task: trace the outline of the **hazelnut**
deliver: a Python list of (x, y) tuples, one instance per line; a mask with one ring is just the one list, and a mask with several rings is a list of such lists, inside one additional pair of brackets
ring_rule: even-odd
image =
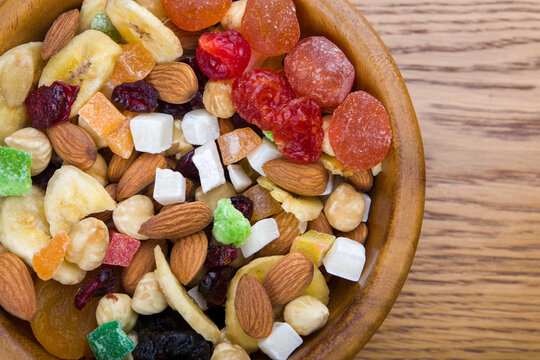
[(285, 307), (284, 312), (284, 319), (299, 335), (306, 336), (321, 328), (326, 324), (329, 314), (329, 310), (322, 302), (312, 296), (306, 295), (297, 298), (288, 303)]
[(346, 232), (354, 230), (361, 222), (366, 209), (365, 200), (361, 193), (357, 192), (354, 187), (345, 183), (343, 183), (336, 187), (327, 200), (324, 208), (324, 212), (331, 226), (337, 230)]
[(249, 360), (250, 358), (246, 351), (241, 347), (237, 345), (234, 345), (226, 343), (219, 343), (216, 347), (210, 360)]
[(246, 8), (247, 0), (239, 0), (241, 1), (236, 1), (231, 4), (231, 6), (221, 21), (221, 25), (227, 30), (232, 29), (242, 32), (241, 27), (242, 19)]
[(86, 276), (87, 272), (79, 268), (79, 266), (68, 261), (64, 260), (57, 269), (52, 279), (64, 285), (74, 285), (80, 283)]
[(167, 300), (161, 289), (155, 272), (149, 272), (143, 276), (137, 285), (131, 302), (131, 306), (134, 311), (142, 315), (150, 315), (159, 313), (166, 309), (168, 305)]
[(207, 111), (211, 114), (221, 118), (227, 118), (232, 117), (235, 113), (235, 109), (232, 98), (232, 84), (234, 80), (214, 80), (210, 79), (206, 84), (203, 95), (203, 102)]
[(100, 266), (106, 253), (109, 243), (109, 232), (107, 227), (104, 222), (92, 217), (90, 217), (82, 220), (71, 228), (69, 235), (70, 241), (65, 258), (69, 261), (78, 265), (83, 270), (90, 271), (95, 269)]
[(149, 238), (139, 233), (139, 230), (142, 224), (149, 219), (154, 216), (154, 208), (152, 200), (148, 197), (143, 195), (135, 195), (119, 203), (116, 209), (113, 213), (113, 220), (116, 227), (119, 231), (127, 235), (140, 240), (145, 240)]
[(138, 314), (133, 311), (131, 307), (131, 299), (128, 295), (119, 293), (111, 293), (100, 299), (96, 311), (96, 317), (98, 325), (117, 320), (119, 322), (126, 333), (130, 332), (134, 327), (137, 321)]
[(6, 138), (4, 140), (8, 147), (18, 150), (30, 153), (32, 158), (31, 172), (31, 176), (35, 176), (41, 173), (48, 166), (51, 159), (52, 151), (52, 146), (47, 136), (42, 132), (34, 128), (28, 127), (16, 131)]

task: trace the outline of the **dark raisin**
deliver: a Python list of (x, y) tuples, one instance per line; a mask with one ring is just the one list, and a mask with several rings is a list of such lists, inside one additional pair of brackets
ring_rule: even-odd
[(50, 179), (58, 168), (60, 168), (61, 167), (56, 165), (52, 162), (51, 161), (45, 170), (44, 170), (39, 174), (33, 177), (32, 178), (32, 183), (35, 185), (40, 187), (41, 189), (46, 190), (48, 183)]
[(199, 176), (198, 170), (193, 161), (194, 150), (193, 150), (183, 155), (178, 161), (175, 170), (181, 173), (185, 177), (198, 182), (200, 181)]
[(221, 329), (221, 328), (225, 327), (225, 307), (223, 306), (214, 306), (205, 311), (206, 315)]
[(162, 113), (171, 115), (175, 119), (179, 119), (183, 117), (187, 112), (191, 111), (191, 107), (189, 103), (181, 104), (172, 104), (158, 99), (158, 106), (155, 112)]
[(262, 131), (259, 127), (254, 124), (250, 124), (239, 115), (236, 112), (231, 119), (233, 123), (233, 124), (236, 129), (249, 127), (256, 132), (259, 136), (263, 137), (263, 133)]
[(199, 87), (199, 88), (196, 94), (192, 100), (191, 99), (190, 104), (194, 109), (202, 108), (206, 107), (204, 105), (203, 99), (204, 87)]
[(212, 355), (212, 347), (211, 343), (207, 342), (202, 336), (191, 330), (192, 331), (169, 331), (158, 334), (153, 334), (139, 338), (138, 344), (132, 353), (134, 360), (174, 360), (178, 359), (189, 360), (209, 360)]
[(191, 328), (179, 313), (171, 308), (168, 308), (160, 313), (147, 316), (139, 315), (135, 329), (139, 336), (144, 336), (161, 333), (168, 331), (183, 330), (191, 330)]
[(142, 80), (130, 83), (124, 83), (115, 87), (112, 93), (112, 102), (119, 107), (119, 108), (139, 113), (148, 113), (154, 111), (158, 105), (158, 92), (151, 86)]
[(197, 76), (198, 82), (199, 87), (197, 93), (193, 99), (188, 103), (194, 108), (204, 108), (203, 99), (203, 95), (205, 86), (209, 79), (200, 69), (196, 57), (191, 57), (181, 60), (185, 63), (191, 66)]
[(209, 269), (213, 269), (223, 267), (228, 265), (238, 257), (238, 249), (233, 245), (220, 246), (214, 245), (209, 245), (208, 247), (206, 260), (204, 266)]
[(106, 295), (110, 290), (116, 283), (116, 275), (114, 269), (110, 266), (103, 265), (100, 269), (98, 274), (91, 280), (81, 287), (75, 297), (75, 306), (78, 310), (82, 310), (85, 304), (93, 297)]
[(203, 277), (200, 283), (199, 290), (206, 299), (209, 304), (214, 305), (221, 305), (225, 300), (229, 283), (235, 273), (236, 269), (230, 266), (228, 266), (216, 270), (210, 271)]
[(253, 202), (250, 198), (244, 195), (237, 195), (230, 198), (232, 205), (238, 210), (250, 221), (253, 213), (253, 206), (254, 208)]
[(70, 86), (60, 81), (56, 81), (50, 86), (41, 86), (29, 94), (25, 100), (25, 103), (28, 115), (32, 122), (32, 127), (39, 129), (48, 128), (59, 124), (68, 121), (72, 105), (76, 98), (80, 88), (79, 86)]

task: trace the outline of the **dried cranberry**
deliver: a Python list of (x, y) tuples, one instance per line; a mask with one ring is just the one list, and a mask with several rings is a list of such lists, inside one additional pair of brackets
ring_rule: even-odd
[(231, 79), (240, 76), (244, 71), (249, 63), (251, 55), (251, 49), (246, 39), (237, 30), (231, 29), (223, 32), (214, 32), (204, 33), (199, 39), (199, 45), (196, 51), (196, 56), (199, 67), (203, 73), (211, 79), (222, 80)]
[(236, 271), (232, 266), (228, 266), (214, 271), (209, 271), (202, 279), (199, 286), (199, 290), (209, 303), (213, 305), (221, 305), (225, 300), (228, 287), (230, 281), (233, 277)]
[(278, 125), (273, 129), (274, 139), (279, 149), (284, 155), (289, 160), (302, 163), (317, 161), (320, 157), (322, 152), (322, 143), (324, 135), (324, 131), (322, 127), (321, 107), (313, 100), (306, 98), (292, 99), (279, 113), (276, 120)]
[(98, 274), (91, 280), (81, 287), (75, 297), (75, 306), (78, 310), (82, 310), (88, 301), (93, 297), (98, 296), (102, 296), (108, 293), (112, 287), (116, 284), (116, 275), (112, 267), (108, 266), (102, 266)]
[(187, 112), (191, 111), (191, 107), (189, 103), (181, 104), (172, 104), (158, 99), (158, 106), (155, 112), (167, 114), (172, 115), (174, 119), (179, 119), (184, 116)]
[(154, 111), (158, 105), (158, 92), (151, 86), (142, 80), (130, 83), (124, 83), (115, 87), (112, 93), (112, 100), (114, 104), (123, 109), (140, 113), (146, 113)]
[(239, 114), (235, 113), (231, 119), (235, 128), (237, 129), (249, 127), (253, 130), (261, 137), (263, 136), (263, 132), (262, 131), (259, 127), (254, 124), (250, 124), (239, 115)]
[(295, 94), (287, 79), (273, 71), (266, 69), (256, 69), (244, 74), (234, 81), (232, 91), (233, 103), (239, 115), (250, 123), (254, 123), (263, 130), (268, 131), (272, 131), (275, 124), (275, 119), (282, 107), (295, 98)]
[(178, 161), (176, 166), (175, 171), (179, 172), (185, 177), (195, 181), (199, 181), (199, 175), (198, 170), (193, 161), (194, 149), (181, 157)]
[(50, 86), (41, 86), (26, 97), (25, 102), (28, 115), (32, 122), (33, 127), (39, 129), (48, 128), (59, 124), (68, 121), (72, 105), (75, 100), (80, 88), (79, 86), (70, 86), (60, 81), (56, 81)]
[(230, 198), (232, 205), (238, 210), (250, 221), (253, 213), (253, 201), (248, 197), (244, 195), (237, 195)]
[(214, 245), (209, 245), (208, 247), (206, 260), (204, 266), (209, 269), (214, 269), (226, 266), (228, 265), (238, 257), (238, 249), (233, 245), (220, 246)]
[(52, 162), (51, 161), (45, 170), (44, 170), (39, 174), (33, 177), (32, 178), (32, 183), (37, 186), (44, 190), (46, 190), (48, 183), (50, 179), (58, 168), (60, 168), (60, 166), (58, 166)]

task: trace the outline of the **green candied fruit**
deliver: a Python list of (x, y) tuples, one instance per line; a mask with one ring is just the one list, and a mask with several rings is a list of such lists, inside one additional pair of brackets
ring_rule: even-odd
[(263, 133), (266, 137), (267, 138), (271, 141), (274, 142), (273, 132), (271, 131), (263, 131)]
[(112, 321), (103, 324), (87, 335), (87, 341), (97, 360), (121, 360), (132, 352), (135, 348), (134, 344), (126, 335), (118, 321)]
[(112, 40), (118, 43), (122, 41), (122, 37), (116, 28), (115, 28), (110, 19), (106, 14), (102, 12), (98, 12), (93, 19), (91, 23), (91, 29), (97, 30), (102, 32), (109, 36)]
[(11, 196), (19, 196), (28, 194), (30, 192), (32, 185), (30, 169), (32, 163), (31, 154), (26, 152), (8, 148), (0, 147), (0, 197)]
[(214, 224), (212, 233), (216, 240), (226, 245), (231, 244), (238, 246), (242, 245), (244, 241), (251, 233), (251, 226), (249, 220), (244, 217), (242, 213), (233, 206), (230, 199), (227, 198), (219, 200), (217, 209), (214, 212)]

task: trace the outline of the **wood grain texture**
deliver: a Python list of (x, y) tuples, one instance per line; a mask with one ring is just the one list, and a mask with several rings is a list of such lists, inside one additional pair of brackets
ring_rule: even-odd
[(355, 5), (373, 25), (391, 52), (403, 75), (415, 106), (425, 146), (427, 177), (425, 217), (416, 256), (406, 284), (386, 321), (355, 359), (536, 359), (540, 357), (540, 47), (540, 1), (456, 0), (353, 0)]

